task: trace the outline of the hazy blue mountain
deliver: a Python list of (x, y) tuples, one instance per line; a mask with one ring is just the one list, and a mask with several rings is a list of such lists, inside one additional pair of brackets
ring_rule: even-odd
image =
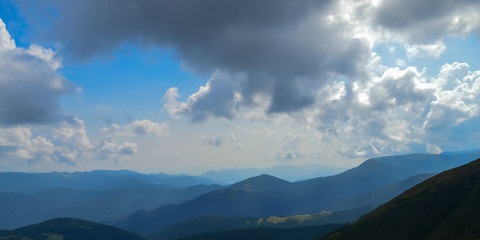
[[(433, 174), (420, 174), (395, 183), (372, 192), (353, 196), (347, 199), (331, 204), (328, 208), (336, 212), (325, 212), (318, 214), (297, 215), (293, 216), (285, 217), (246, 218), (236, 217), (204, 216), (186, 220), (151, 234), (151, 238), (161, 240), (174, 239), (202, 233), (234, 230), (254, 228), (270, 228), (279, 227), (281, 228), (315, 226), (333, 223), (343, 223), (356, 221), (360, 216), (367, 213), (381, 204), (390, 200), (399, 194), (419, 183), (435, 175)], [(350, 210), (336, 211), (338, 209), (345, 209), (350, 208), (353, 206), (366, 206)]]
[(356, 222), (325, 236), (318, 238), (319, 240), (366, 239), (371, 240), (384, 239), (480, 239), (480, 158), (466, 165), (443, 172), (417, 185), (361, 218)]
[[(349, 209), (361, 207), (366, 201), (352, 199), (352, 197), (370, 193), (387, 186), (416, 175), (426, 173), (437, 173), (466, 163), (480, 157), (480, 152), (442, 155), (428, 154), (415, 154), (377, 158), (368, 160), (357, 167), (333, 176), (323, 177), (292, 183), (267, 175), (263, 175), (245, 180), (227, 187), (223, 189), (207, 193), (193, 200), (180, 204), (163, 206), (151, 211), (141, 211), (121, 219), (113, 220), (114, 225), (136, 232), (145, 232), (163, 228), (190, 218), (207, 215), (234, 216), (241, 217), (286, 216), (300, 214), (307, 214), (328, 211), (334, 207), (338, 210), (343, 210), (334, 204), (351, 202), (348, 206), (343, 204), (342, 208)], [(390, 197), (400, 193), (405, 189), (400, 187), (394, 188), (396, 191), (391, 191), (387, 194), (383, 193), (386, 200)]]
[(330, 211), (337, 211), (341, 209), (348, 209), (352, 207), (359, 206), (378, 206), (392, 199), (401, 193), (431, 177), (436, 174), (420, 174), (409, 178), (399, 181), (387, 186), (378, 189), (371, 192), (355, 195), (345, 199), (329, 204), (326, 208), (330, 209)]
[(96, 198), (83, 204), (74, 206), (69, 208), (64, 208), (57, 212), (57, 216), (68, 216), (101, 222), (116, 216), (122, 216), (140, 210), (150, 210), (165, 204), (181, 203), (190, 200), (208, 192), (223, 188), (219, 185), (198, 185), (182, 189), (176, 189), (166, 190), (148, 186), (140, 185), (119, 189), (110, 190), (103, 193)]
[(149, 184), (151, 185), (140, 185), (101, 191), (77, 191), (64, 188), (48, 189), (33, 194), (27, 193), (0, 193), (0, 228), (6, 229), (10, 229), (31, 224), (49, 219), (61, 217), (72, 217), (85, 219), (98, 222), (113, 218), (115, 216), (128, 214), (139, 210), (148, 209), (153, 209), (164, 204), (180, 203), (195, 198), (202, 194), (218, 189), (223, 188), (218, 185), (200, 185), (189, 187), (184, 189), (170, 188), (165, 188), (163, 184), (158, 186)]
[(291, 182), (308, 179), (325, 176), (334, 175), (346, 170), (346, 169), (330, 167), (325, 165), (317, 164), (312, 164), (308, 165), (299, 166), (291, 165), (286, 165), (278, 166), (270, 168), (257, 168), (235, 169), (227, 169), (207, 172), (199, 176), (230, 184), (238, 182), (245, 179), (263, 174), (274, 176)]
[(55, 219), (9, 231), (4, 231), (0, 232), (0, 240), (60, 240), (64, 239), (73, 240), (98, 239), (107, 240), (146, 240), (146, 238), (136, 234), (114, 227), (78, 219), (66, 218), (62, 218), (60, 219)]
[[(283, 196), (283, 192), (279, 190), (283, 187), (287, 188), (292, 183), (267, 175), (263, 175), (256, 178), (252, 178), (226, 188), (210, 192), (190, 201), (181, 204), (169, 205), (165, 205), (151, 211), (141, 211), (133, 214), (122, 219), (116, 219), (112, 224), (128, 230), (139, 232), (146, 232), (165, 227), (190, 218), (206, 215), (236, 216), (251, 217), (275, 215), (278, 210), (284, 207), (289, 201)], [(265, 189), (266, 186), (276, 186), (272, 189)]]
[(470, 150), (454, 151), (449, 151), (443, 152), (440, 154), (445, 155), (456, 154), (471, 153), (480, 151), (480, 149), (470, 149)]
[(89, 190), (103, 190), (126, 187), (128, 186), (139, 185), (139, 183), (159, 185), (163, 185), (170, 188), (182, 188), (194, 185), (203, 184), (218, 184), (218, 182), (203, 177), (180, 175), (152, 174), (148, 175), (126, 170), (115, 171), (105, 170), (96, 170), (89, 172), (79, 172), (69, 173), (61, 172), (39, 173), (27, 173), (5, 172), (0, 172), (0, 192), (9, 192), (32, 193), (51, 188), (67, 188), (80, 191)]
[(368, 160), (356, 167), (334, 176), (312, 179), (295, 183), (294, 193), (298, 196), (298, 201), (294, 205), (302, 207), (295, 210), (298, 212), (319, 212), (325, 210), (331, 204), (355, 195), (371, 192), (404, 179), (420, 174), (429, 173), (438, 173), (456, 167), (463, 165), (480, 157), (480, 152), (468, 152), (470, 153), (452, 154), (414, 154), (374, 158)]

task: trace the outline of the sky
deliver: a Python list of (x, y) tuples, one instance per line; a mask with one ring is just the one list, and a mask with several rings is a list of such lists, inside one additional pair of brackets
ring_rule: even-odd
[(480, 130), (480, 2), (472, 0), (321, 0), (252, 0), (236, 1), (214, 0), (157, 0), (71, 0), (0, 0), (0, 171), (48, 172), (53, 171), (84, 171), (96, 169), (127, 169), (149, 173), (159, 172), (196, 174), (226, 168), (261, 168), (282, 165), (322, 164), (337, 167), (352, 167), (371, 157), (412, 153), (438, 153), (479, 148)]

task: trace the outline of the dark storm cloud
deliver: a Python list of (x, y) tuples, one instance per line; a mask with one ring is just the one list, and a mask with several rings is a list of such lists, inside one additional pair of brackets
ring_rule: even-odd
[[(145, 0), (135, 1), (131, 0), (115, 1), (82, 0), (84, 1), (52, 1), (59, 14), (53, 20), (53, 32), (46, 31), (45, 37), (60, 42), (66, 49), (82, 59), (87, 60), (98, 54), (108, 54), (126, 41), (144, 46), (159, 46), (163, 48), (173, 48), (184, 66), (195, 73), (210, 74), (214, 71), (220, 71), (228, 75), (244, 74), (247, 79), (240, 84), (225, 83), (236, 79), (224, 79), (212, 84), (211, 89), (223, 89), (231, 95), (225, 97), (222, 91), (211, 91), (196, 98), (197, 104), (192, 101), (190, 111), (195, 119), (202, 120), (209, 116), (232, 118), (231, 106), (225, 106), (232, 102), (235, 92), (239, 92), (243, 97), (242, 104), (250, 104), (254, 95), (264, 94), (272, 98), (269, 112), (286, 112), (295, 111), (314, 103), (316, 90), (330, 77), (340, 75), (352, 77), (361, 73), (371, 51), (365, 42), (351, 37), (350, 29), (345, 24), (327, 22), (325, 17), (332, 6), (332, 1), (255, 0), (235, 1), (216, 0), (194, 1), (181, 0), (171, 1), (167, 0), (153, 1)], [(209, 109), (204, 109), (207, 103), (220, 98), (224, 102), (214, 102), (220, 106), (207, 105)], [(224, 86), (238, 86), (227, 90)], [(223, 96), (211, 96), (218, 93)]]
[(408, 40), (423, 41), (430, 41), (441, 37), (446, 34), (455, 34), (464, 33), (465, 30), (471, 28), (478, 28), (477, 22), (472, 22), (480, 9), (480, 3), (475, 0), (460, 0), (456, 1), (448, 0), (424, 0), (420, 1), (416, 0), (390, 0), (388, 1), (383, 1), (375, 16), (374, 21), (378, 25), (400, 33), (406, 36)]
[[(124, 41), (132, 41), (139, 40), (178, 48), (180, 55), (186, 55), (190, 58), (202, 58), (204, 63), (218, 66), (218, 61), (214, 58), (221, 58), (231, 64), (246, 63), (246, 60), (252, 60), (251, 52), (263, 51), (263, 47), (270, 47), (266, 42), (258, 43), (256, 39), (251, 38), (252, 32), (256, 35), (268, 30), (275, 31), (280, 27), (289, 27), (293, 28), (307, 15), (313, 10), (328, 7), (329, 1), (305, 1), (299, 2), (288, 0), (277, 0), (257, 1), (253, 0), (239, 1), (208, 0), (204, 1), (193, 1), (181, 0), (173, 1), (163, 0), (157, 1), (143, 0), (135, 1), (131, 0), (99, 1), (94, 0), (68, 1), (49, 1), (58, 9), (58, 16), (54, 23), (55, 33), (51, 36), (55, 40), (60, 40), (70, 50), (79, 56), (85, 58), (91, 57), (95, 53), (114, 49)], [(237, 42), (236, 48), (231, 48), (232, 42)], [(204, 59), (207, 54), (214, 54), (210, 58)], [(265, 32), (266, 37), (272, 34)], [(229, 58), (235, 53), (235, 58)]]

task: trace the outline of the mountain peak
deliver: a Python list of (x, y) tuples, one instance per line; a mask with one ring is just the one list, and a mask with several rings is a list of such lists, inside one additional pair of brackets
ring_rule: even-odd
[(233, 189), (245, 190), (249, 191), (275, 189), (281, 189), (285, 186), (291, 184), (291, 183), (285, 180), (266, 174), (261, 174), (261, 175), (254, 177), (252, 177), (234, 184), (228, 186), (228, 188)]

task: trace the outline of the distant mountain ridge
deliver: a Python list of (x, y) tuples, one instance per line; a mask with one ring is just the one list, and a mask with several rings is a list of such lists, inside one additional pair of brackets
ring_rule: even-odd
[(298, 166), (294, 165), (282, 165), (269, 168), (256, 168), (234, 169), (226, 169), (213, 171), (209, 171), (199, 176), (215, 180), (221, 182), (232, 184), (248, 178), (257, 176), (262, 174), (266, 174), (292, 182), (308, 179), (332, 175), (337, 174), (347, 169), (332, 167), (320, 164), (311, 164), (307, 165)]
[(210, 232), (229, 231), (234, 230), (258, 228), (285, 228), (298, 227), (317, 226), (327, 224), (342, 224), (355, 221), (362, 215), (373, 209), (379, 205), (391, 199), (402, 192), (434, 175), (432, 174), (420, 174), (395, 183), (372, 192), (356, 195), (332, 205), (332, 209), (345, 209), (351, 206), (365, 206), (349, 210), (330, 212), (323, 212), (319, 214), (311, 214), (282, 217), (245, 218), (233, 217), (209, 216), (199, 217), (180, 222), (174, 225), (158, 231), (149, 235), (151, 239), (162, 240), (175, 239), (179, 237), (183, 237)]
[[(413, 154), (369, 159), (357, 167), (333, 176), (323, 177), (291, 183), (271, 176), (263, 175), (245, 180), (222, 189), (210, 192), (190, 201), (180, 204), (162, 206), (151, 211), (141, 211), (117, 220), (110, 222), (115, 225), (136, 232), (147, 232), (163, 228), (190, 218), (207, 215), (254, 217), (271, 216), (284, 216), (313, 213), (325, 211), (342, 210), (337, 204), (350, 198), (375, 191), (419, 174), (437, 173), (455, 167), (462, 165), (480, 157), (480, 152), (465, 153), (448, 155), (434, 154)], [(367, 201), (350, 201), (352, 206), (342, 206), (346, 209), (363, 207), (359, 204), (373, 204), (367, 197)], [(392, 197), (400, 193), (405, 189), (400, 187), (388, 193)], [(419, 178), (409, 184), (415, 184), (423, 179)]]
[(30, 224), (60, 217), (74, 217), (99, 222), (121, 215), (129, 214), (135, 211), (153, 209), (165, 204), (180, 203), (194, 198), (208, 192), (222, 188), (222, 186), (216, 185), (199, 185), (183, 188), (171, 187), (167, 185), (157, 185), (146, 183), (143, 181), (133, 181), (131, 185), (129, 184), (124, 187), (116, 187), (112, 185), (112, 189), (106, 190), (84, 191), (79, 191), (66, 188), (55, 188), (47, 189), (34, 193), (22, 193), (0, 192), (0, 228), (7, 229), (11, 229)]
[(480, 159), (464, 165), (441, 173), (415, 186), (361, 218), (356, 222), (334, 232), (318, 238), (318, 240), (369, 239), (367, 240), (394, 239), (476, 239), (480, 238), (480, 186)]
[(0, 192), (9, 192), (32, 193), (51, 188), (67, 188), (80, 191), (91, 190), (105, 190), (113, 187), (117, 188), (134, 185), (132, 182), (137, 181), (142, 181), (145, 183), (168, 186), (170, 188), (182, 188), (194, 185), (203, 184), (222, 184), (218, 182), (204, 177), (181, 175), (153, 174), (142, 174), (137, 172), (126, 170), (96, 170), (88, 172), (75, 172), (71, 173), (65, 172), (35, 173), (0, 172)]

